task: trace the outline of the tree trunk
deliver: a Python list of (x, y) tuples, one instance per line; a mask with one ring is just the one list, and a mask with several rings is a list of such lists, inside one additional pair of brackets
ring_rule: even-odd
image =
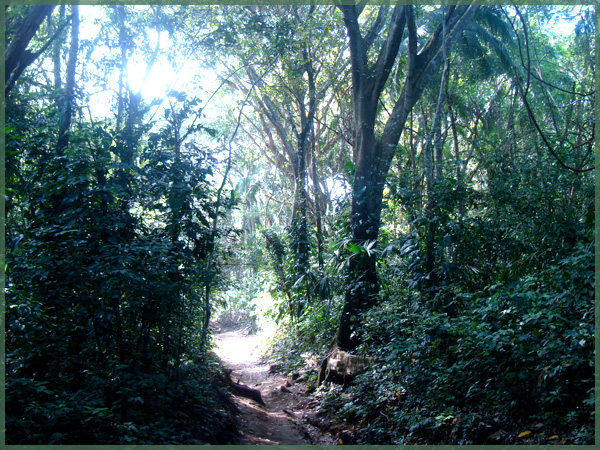
[(310, 146), (311, 152), (312, 172), (315, 218), (317, 229), (316, 233), (317, 243), (317, 253), (319, 269), (322, 269), (324, 265), (323, 255), (324, 251), (323, 246), (323, 236), (322, 215), (322, 211), (321, 207), (322, 203), (322, 195), (320, 187), (320, 181), (317, 170), (316, 162), (316, 156), (314, 150), (315, 145), (314, 128), (313, 131)]
[[(437, 283), (435, 268), (436, 264), (435, 259), (435, 247), (436, 227), (435, 218), (437, 214), (437, 204), (433, 187), (434, 181), (442, 178), (442, 152), (443, 148), (442, 133), (442, 119), (445, 102), (445, 91), (449, 70), (448, 61), (445, 57), (445, 64), (440, 85), (434, 118), (429, 137), (425, 145), (425, 171), (426, 183), (427, 205), (426, 216), (428, 221), (427, 225), (426, 244), (426, 261), (427, 285), (430, 290), (434, 288)], [(433, 296), (433, 291), (429, 293)]]
[[(374, 302), (374, 297), (378, 292), (378, 284), (376, 268), (376, 254), (365, 251), (365, 247), (378, 239), (383, 193), (383, 186), (378, 184), (381, 178), (374, 163), (367, 163), (363, 162), (356, 164), (355, 178), (353, 186), (351, 212), (352, 239), (355, 244), (361, 247), (361, 251), (355, 254), (350, 261), (349, 268), (352, 280), (345, 293), (345, 300), (337, 336), (337, 347), (349, 350), (356, 348), (360, 341), (360, 337), (358, 332), (359, 318), (358, 312), (364, 310)], [(372, 131), (362, 142), (375, 146), (374, 137)], [(367, 158), (371, 153), (362, 151)]]
[(71, 43), (66, 71), (65, 85), (63, 98), (59, 105), (61, 108), (60, 110), (59, 133), (57, 145), (57, 154), (61, 155), (68, 144), (69, 138), (69, 131), (71, 124), (73, 112), (76, 67), (79, 44), (79, 6), (74, 4), (71, 8), (72, 21), (71, 34)]
[(128, 58), (127, 54), (128, 46), (125, 27), (125, 17), (126, 13), (124, 5), (118, 5), (114, 7), (116, 12), (117, 24), (119, 31), (119, 36), (118, 40), (121, 53), (121, 58), (119, 66), (118, 91), (117, 102), (116, 127), (118, 133), (122, 130), (122, 124), (124, 120), (125, 106), (125, 96), (124, 98), (126, 71)]
[(435, 225), (433, 220), (435, 215), (434, 206), (435, 200), (433, 190), (434, 165), (433, 156), (433, 145), (432, 140), (435, 133), (437, 114), (432, 125), (431, 134), (424, 147), (424, 170), (425, 176), (427, 201), (426, 208), (427, 228), (426, 233), (425, 270), (427, 274), (427, 285), (432, 286), (434, 270), (435, 266), (434, 255)]
[[(53, 61), (54, 77), (54, 88), (57, 93), (62, 87), (61, 70), (61, 65), (60, 61), (61, 55), (61, 44), (60, 39), (55, 39), (53, 46), (53, 53), (52, 57)], [(64, 21), (66, 5), (61, 5), (59, 11), (59, 24), (63, 19)], [(59, 110), (62, 109), (60, 96), (57, 99), (57, 105)], [(59, 27), (58, 24), (52, 28), (57, 31)]]
[[(428, 43), (421, 51), (417, 52), (417, 31), (413, 6), (396, 5), (391, 18), (387, 35), (374, 65), (369, 67), (368, 51), (374, 40), (362, 35), (358, 18), (360, 12), (356, 6), (341, 6), (348, 34), (352, 72), (353, 116), (355, 128), (354, 143), (355, 176), (353, 186), (352, 213), (351, 217), (352, 239), (357, 246), (366, 245), (378, 241), (384, 184), (399, 140), (410, 112), (431, 78), (442, 64), (444, 54), (450, 51), (459, 35), (477, 11), (477, 6), (463, 6), (451, 7), (431, 36)], [(336, 338), (337, 346), (348, 351), (354, 349), (360, 344), (360, 314), (374, 304), (378, 291), (375, 252), (360, 251), (349, 265), (350, 279), (345, 296), (345, 301)], [(402, 92), (397, 100), (380, 136), (374, 135), (379, 101), (399, 50), (405, 28), (408, 34), (408, 68)]]
[(15, 34), (6, 48), (5, 55), (5, 91), (8, 92), (14, 85), (16, 81), (27, 65), (33, 63), (32, 53), (26, 50), (31, 40), (47, 16), (51, 14), (55, 7), (55, 5), (32, 6), (25, 18), (18, 27)]
[(294, 165), (295, 177), (295, 191), (294, 208), (292, 216), (292, 231), (293, 247), (295, 258), (295, 263), (300, 275), (304, 275), (307, 271), (309, 266), (309, 252), (307, 210), (307, 201), (306, 176), (307, 172), (306, 165), (306, 149), (307, 141), (304, 130), (298, 138), (298, 142), (296, 156), (296, 164)]

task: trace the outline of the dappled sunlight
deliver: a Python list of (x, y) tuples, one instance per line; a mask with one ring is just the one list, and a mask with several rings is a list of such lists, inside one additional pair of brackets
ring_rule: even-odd
[(368, 444), (372, 445), (589, 444), (594, 439), (595, 307), (595, 25), (594, 6), (460, 4), (314, 5), (141, 5), (12, 4), (5, 7), (5, 84), (6, 210), (5, 313), (6, 443), (13, 445), (85, 445)]
[(249, 363), (247, 362), (255, 363), (259, 362), (261, 348), (266, 342), (267, 336), (262, 334), (250, 335), (243, 336), (241, 331), (232, 331), (217, 335), (215, 340), (216, 344), (215, 351), (220, 358), (231, 364)]
[(231, 382), (242, 387), (260, 391), (264, 404), (255, 401), (254, 397), (237, 392), (236, 386), (231, 386), (235, 403), (243, 415), (242, 428), (244, 444), (264, 445), (283, 444), (332, 444), (334, 440), (330, 435), (322, 432), (303, 421), (304, 409), (308, 403), (304, 384), (291, 382), (283, 375), (272, 373), (269, 366), (259, 362), (261, 346), (265, 344), (269, 335), (266, 331), (255, 335), (248, 335), (242, 329), (215, 334), (215, 352), (227, 365), (231, 372)]

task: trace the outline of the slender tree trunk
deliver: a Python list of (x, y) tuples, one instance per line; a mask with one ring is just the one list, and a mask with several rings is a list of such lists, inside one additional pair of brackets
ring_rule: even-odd
[(57, 154), (62, 154), (67, 146), (69, 141), (69, 131), (71, 124), (73, 112), (76, 68), (79, 43), (79, 9), (78, 5), (71, 5), (72, 22), (71, 31), (71, 41), (66, 71), (64, 94), (61, 104), (59, 128), (59, 133), (57, 145)]
[[(433, 146), (431, 140), (434, 134), (433, 129), (430, 137), (425, 144), (424, 150), (424, 169), (426, 184), (427, 205), (426, 208), (426, 217), (428, 221), (427, 225), (426, 240), (426, 256), (425, 269), (427, 273), (428, 284), (430, 288), (433, 283), (433, 278), (435, 265), (434, 254), (435, 226), (433, 219), (435, 214), (435, 202), (433, 190), (434, 165), (433, 156)], [(434, 119), (433, 127), (436, 127), (436, 120)]]
[[(53, 62), (54, 86), (55, 92), (58, 93), (62, 86), (61, 71), (61, 43), (60, 39), (55, 39), (53, 46), (53, 52), (52, 56)], [(65, 16), (65, 5), (61, 5), (59, 9), (59, 19), (58, 23), (63, 20)], [(57, 104), (59, 111), (62, 110), (62, 103), (61, 98), (57, 96)], [(57, 24), (55, 29), (53, 25), (53, 29), (58, 32), (58, 24)]]
[(119, 29), (119, 45), (121, 52), (121, 58), (119, 66), (118, 91), (117, 102), (116, 128), (119, 133), (122, 128), (122, 124), (124, 120), (125, 108), (125, 84), (127, 60), (127, 43), (125, 25), (125, 5), (117, 5), (115, 7), (117, 19), (117, 25)]
[[(57, 104), (59, 111), (58, 136), (56, 146), (56, 156), (64, 156), (64, 152), (69, 142), (69, 132), (71, 125), (73, 110), (76, 68), (79, 43), (79, 14), (77, 4), (71, 7), (72, 22), (71, 31), (71, 39), (66, 71), (64, 89), (57, 91)], [(56, 215), (61, 211), (64, 198), (61, 193), (56, 193), (52, 195), (52, 209)], [(60, 68), (55, 68), (55, 77), (58, 71), (59, 83), (60, 81)], [(59, 164), (63, 164), (63, 161), (56, 159)]]
[(323, 255), (324, 251), (323, 246), (323, 237), (322, 214), (321, 206), (322, 202), (322, 195), (320, 187), (320, 180), (318, 176), (315, 152), (314, 153), (315, 143), (314, 131), (311, 141), (311, 155), (312, 169), (313, 189), (315, 213), (315, 220), (317, 228), (316, 239), (317, 237), (317, 252), (319, 269), (322, 269), (324, 265)]
[(298, 139), (298, 143), (296, 155), (295, 174), (296, 178), (295, 183), (295, 190), (294, 209), (292, 217), (292, 234), (294, 243), (293, 248), (296, 261), (296, 266), (300, 274), (306, 274), (309, 264), (309, 250), (308, 233), (307, 210), (306, 167), (306, 152), (307, 140), (303, 132)]
[(436, 286), (437, 280), (435, 269), (436, 264), (435, 257), (435, 247), (436, 227), (435, 218), (437, 215), (437, 201), (433, 186), (435, 179), (442, 179), (442, 152), (443, 148), (442, 133), (442, 119), (445, 102), (445, 88), (447, 81), (449, 70), (448, 61), (446, 57), (446, 61), (441, 80), (433, 123), (432, 123), (430, 135), (425, 146), (425, 169), (427, 201), (427, 211), (426, 215), (428, 220), (426, 240), (426, 261), (427, 283), (428, 287), (432, 289)]

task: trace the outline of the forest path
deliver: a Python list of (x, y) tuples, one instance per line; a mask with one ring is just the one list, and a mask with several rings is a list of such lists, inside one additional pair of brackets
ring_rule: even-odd
[(281, 375), (269, 373), (269, 366), (261, 363), (259, 357), (260, 346), (264, 343), (265, 335), (248, 335), (239, 330), (215, 334), (216, 347), (215, 352), (232, 371), (231, 376), (232, 380), (261, 391), (262, 399), (266, 405), (261, 405), (253, 400), (233, 395), (234, 402), (242, 413), (241, 431), (243, 431), (242, 444), (255, 445), (304, 445), (309, 444), (330, 445), (335, 443), (334, 438), (303, 422), (303, 413), (309, 401), (306, 395), (306, 388), (304, 384), (290, 381)]

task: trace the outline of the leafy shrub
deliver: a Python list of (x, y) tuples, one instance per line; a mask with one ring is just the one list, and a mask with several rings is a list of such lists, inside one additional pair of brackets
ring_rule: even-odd
[(7, 424), (7, 444), (60, 444), (74, 442), (81, 444), (169, 444), (173, 442), (225, 444), (233, 441), (238, 430), (234, 418), (234, 407), (228, 399), (225, 389), (219, 386), (218, 374), (222, 370), (216, 361), (207, 360), (191, 362), (181, 367), (177, 383), (169, 382), (164, 376), (145, 374), (132, 375), (124, 368), (117, 368), (109, 380), (97, 374), (87, 374), (85, 382), (78, 387), (27, 378), (8, 377), (6, 386)]
[(231, 411), (225, 412), (228, 402), (215, 385), (215, 368), (207, 369), (207, 349), (199, 345), (207, 329), (203, 326), (209, 310), (200, 295), (217, 274), (206, 268), (210, 229), (208, 220), (213, 214), (209, 163), (186, 153), (174, 159), (166, 132), (148, 142), (148, 148), (136, 148), (135, 168), (123, 161), (116, 148), (125, 140), (108, 120), (101, 124), (82, 124), (70, 134), (70, 145), (58, 156), (53, 138), (56, 126), (51, 122), (28, 126), (21, 114), (13, 114), (13, 130), (19, 132), (7, 140), (7, 148), (15, 157), (10, 185), (12, 200), (7, 212), (6, 349), (6, 441), (11, 444), (166, 443), (173, 441), (224, 443), (232, 434)]
[[(486, 291), (459, 295), (464, 312), (456, 318), (415, 306), (415, 295), (403, 294), (386, 300), (365, 315), (365, 342), (361, 350), (376, 358), (376, 363), (367, 373), (356, 378), (355, 384), (342, 393), (335, 391), (329, 395), (338, 399), (337, 408), (348, 421), (360, 422), (359, 442), (375, 444), (482, 443), (500, 429), (518, 430), (535, 421), (540, 421), (547, 438), (559, 430), (574, 435), (581, 429), (593, 429), (594, 381), (594, 273), (593, 244), (579, 243), (571, 254), (536, 275), (528, 276), (516, 283), (491, 286)], [(538, 443), (547, 443), (541, 435)]]
[(279, 366), (283, 370), (288, 372), (304, 368), (315, 370), (319, 361), (329, 350), (335, 334), (343, 299), (337, 295), (330, 304), (326, 302), (316, 303), (308, 307), (302, 317), (296, 322), (284, 322), (274, 337), (272, 346), (267, 357), (268, 361)]

